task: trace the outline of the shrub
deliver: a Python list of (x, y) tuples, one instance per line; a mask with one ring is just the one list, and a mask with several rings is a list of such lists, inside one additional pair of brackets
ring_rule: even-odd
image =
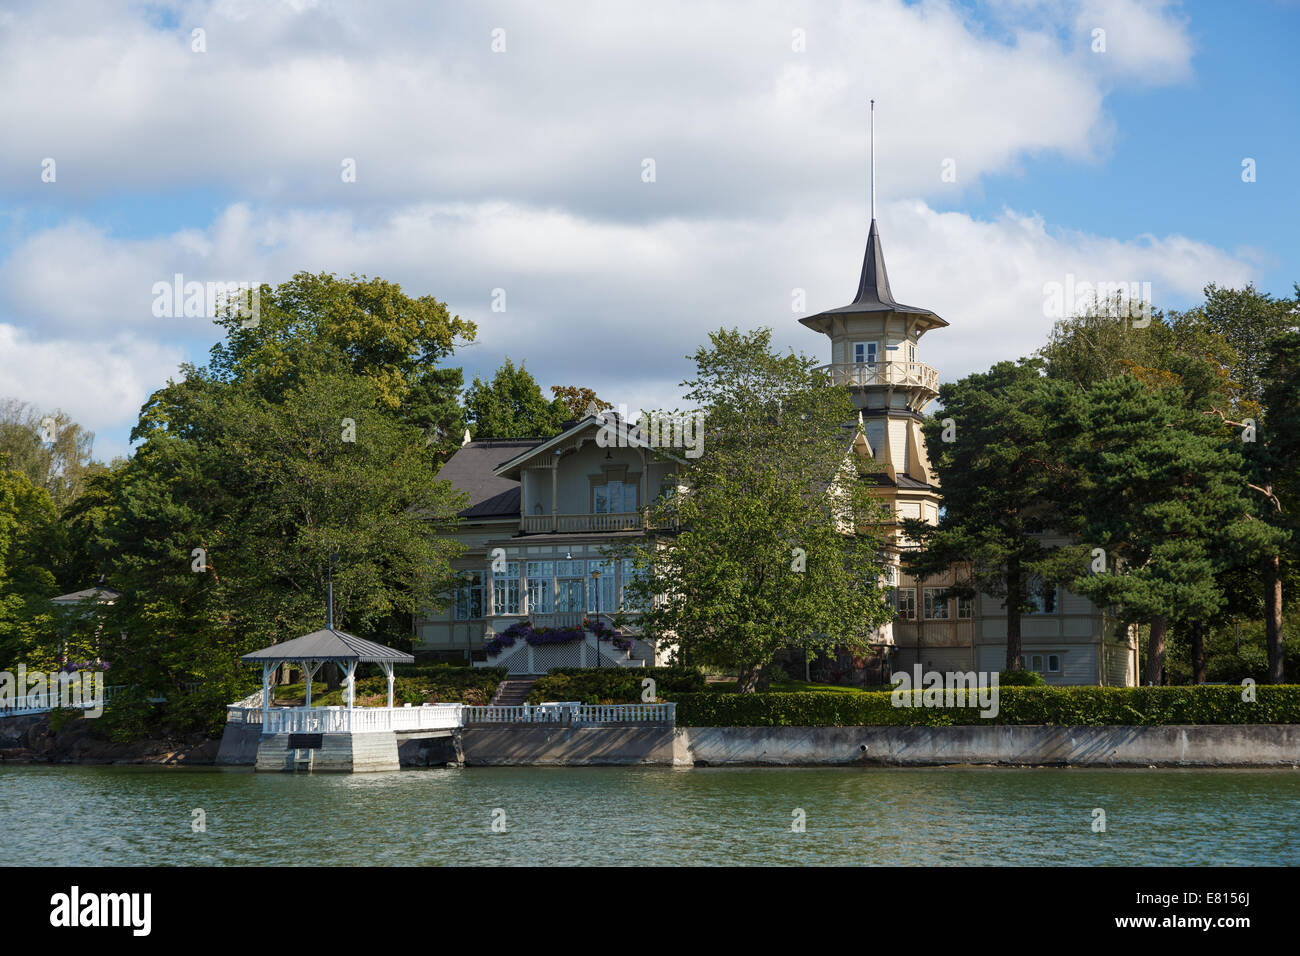
[(676, 722), (680, 726), (941, 726), (978, 724), (1079, 726), (1300, 723), (1300, 685), (1257, 686), (1255, 702), (1243, 702), (1241, 687), (999, 687), (999, 715), (991, 718), (980, 717), (979, 707), (894, 707), (889, 691), (851, 694), (787, 693), (749, 694), (681, 693), (667, 695), (677, 702)]
[[(395, 670), (394, 705), (433, 703), (459, 703), (482, 705), (489, 703), (499, 683), (507, 675), (504, 668), (434, 668), (424, 673), (397, 675)], [(372, 706), (387, 704), (387, 678), (381, 675), (356, 678), (355, 700), (358, 705)], [(345, 703), (346, 687), (329, 690), (321, 683), (313, 682), (312, 706), (331, 706)], [(277, 699), (304, 699), (303, 684), (276, 687)]]
[(1024, 669), (1002, 671), (999, 676), (999, 684), (1004, 687), (1011, 686), (1046, 686), (1046, 679), (1037, 672)]
[(549, 701), (580, 701), (584, 703), (641, 703), (642, 680), (649, 677), (655, 681), (656, 695), (661, 699), (666, 695), (705, 692), (704, 677), (700, 671), (692, 668), (667, 667), (625, 668), (564, 668), (554, 670), (534, 683), (527, 698), (528, 703), (533, 704)]

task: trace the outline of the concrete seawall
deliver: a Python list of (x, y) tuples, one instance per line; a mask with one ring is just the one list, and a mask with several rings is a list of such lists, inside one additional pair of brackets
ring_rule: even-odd
[(566, 727), (531, 724), (499, 725), (465, 727), (459, 736), (465, 766), (521, 765), (563, 766), (673, 765), (675, 749), (674, 730), (663, 725), (632, 725), (593, 727)]
[[(397, 735), (401, 766), (443, 766), (451, 762), (471, 766), (836, 766), (934, 766), (971, 764), (1017, 766), (1141, 767), (1150, 766), (1213, 767), (1300, 767), (1300, 725), (1215, 725), (1087, 727), (1026, 726), (896, 727), (681, 727), (673, 729), (655, 725), (569, 727), (528, 724), (469, 726), (451, 736)], [(228, 728), (217, 763), (253, 765), (258, 759), (259, 728)], [(285, 740), (264, 748), (262, 764), (269, 766), (274, 755), (277, 769), (290, 766)], [(353, 769), (351, 752), (345, 768), (320, 759), (314, 769)], [(392, 757), (386, 758), (366, 769), (393, 769)]]
[(849, 765), (930, 766), (964, 764), (989, 764), (1013, 766), (1295, 766), (1300, 765), (1300, 725), (1223, 725), (1072, 727), (1030, 726), (884, 727), (708, 727), (678, 728), (674, 747), (681, 763), (705, 766), (748, 765)]

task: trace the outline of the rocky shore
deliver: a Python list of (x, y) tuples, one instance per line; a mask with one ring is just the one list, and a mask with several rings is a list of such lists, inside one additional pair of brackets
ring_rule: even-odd
[(220, 741), (198, 733), (176, 738), (145, 739), (124, 743), (109, 741), (95, 735), (91, 722), (84, 719), (73, 719), (55, 731), (48, 714), (0, 719), (0, 763), (117, 764), (210, 765), (215, 763)]

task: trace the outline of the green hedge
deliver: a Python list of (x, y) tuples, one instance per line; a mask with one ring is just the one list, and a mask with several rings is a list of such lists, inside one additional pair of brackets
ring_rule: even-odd
[(1041, 724), (1079, 726), (1205, 724), (1300, 723), (1300, 685), (1256, 686), (1256, 702), (1242, 702), (1242, 687), (999, 687), (999, 714), (992, 718), (981, 717), (978, 708), (894, 707), (889, 691), (857, 694), (795, 693), (739, 694), (691, 693), (667, 694), (677, 702), (676, 723), (680, 726), (850, 726), (873, 725), (931, 726), (982, 724), (1011, 725)]
[[(463, 703), (471, 705), (486, 705), (494, 695), (498, 684), (506, 675), (505, 668), (431, 668), (429, 673), (394, 677), (394, 700), (396, 705), (431, 703)], [(355, 699), (360, 706), (364, 700), (367, 706), (377, 703), (374, 698), (381, 696), (386, 704), (387, 678), (383, 676), (359, 677), (356, 682)], [(321, 680), (313, 683), (313, 707), (344, 704), (344, 689), (329, 690)], [(300, 683), (274, 688), (277, 700), (303, 700), (305, 686)]]
[(641, 668), (564, 668), (554, 670), (534, 683), (527, 698), (528, 703), (535, 704), (547, 701), (579, 701), (585, 703), (637, 703), (641, 701), (643, 678), (653, 678), (658, 698), (680, 694), (702, 693), (705, 689), (705, 681), (701, 671), (691, 668), (651, 667)]

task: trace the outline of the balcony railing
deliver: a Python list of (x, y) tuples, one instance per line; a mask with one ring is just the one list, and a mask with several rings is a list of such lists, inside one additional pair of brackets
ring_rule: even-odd
[(837, 363), (820, 366), (818, 370), (830, 375), (834, 384), (848, 386), (897, 385), (922, 387), (937, 392), (938, 388), (938, 374), (936, 369), (923, 363), (898, 361), (879, 361), (872, 363)]
[(582, 611), (572, 611), (570, 612), (529, 612), (529, 624), (535, 628), (576, 628), (582, 626), (584, 619), (597, 616), (593, 614), (589, 615)]
[(619, 512), (615, 513), (583, 514), (558, 514), (524, 515), (521, 522), (521, 529), (527, 533), (605, 532), (635, 530), (644, 530), (646, 526), (644, 515), (640, 512)]

